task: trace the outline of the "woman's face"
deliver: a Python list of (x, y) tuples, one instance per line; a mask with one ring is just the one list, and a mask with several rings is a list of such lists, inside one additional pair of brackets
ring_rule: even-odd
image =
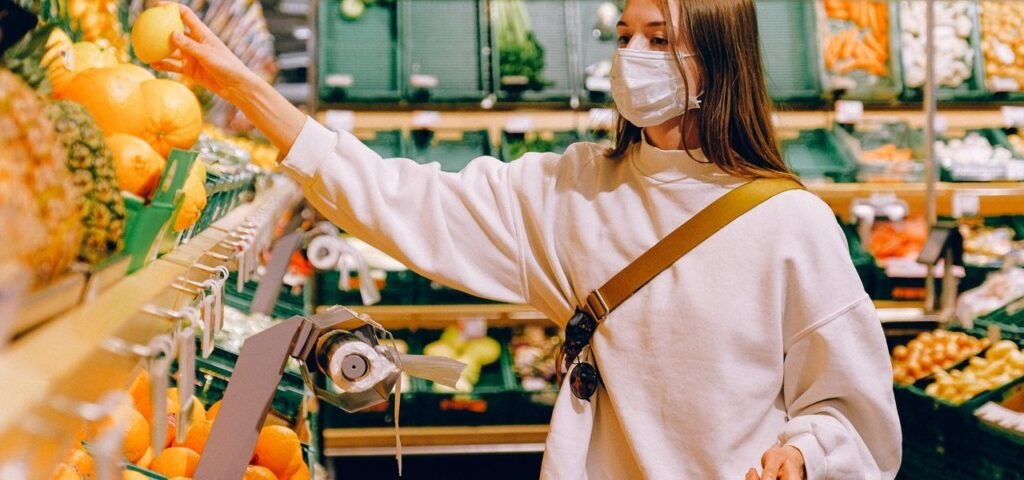
[[(676, 41), (670, 38), (666, 24), (667, 20), (663, 13), (661, 0), (628, 0), (617, 27), (618, 41), (619, 48), (669, 52)], [(678, 0), (670, 0), (669, 4), (672, 11), (672, 28), (674, 32), (679, 33), (678, 8)]]

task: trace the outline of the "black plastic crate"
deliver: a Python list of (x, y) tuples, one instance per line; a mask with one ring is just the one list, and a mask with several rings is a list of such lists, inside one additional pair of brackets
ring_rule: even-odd
[[(509, 424), (513, 419), (512, 410), (515, 394), (515, 387), (507, 348), (502, 348), (500, 358), (495, 362), (482, 368), (479, 380), (471, 393), (443, 393), (435, 391), (431, 381), (415, 378), (413, 380), (419, 423), (425, 426), (472, 426)], [(440, 338), (442, 331), (417, 331), (417, 343), (424, 348), (430, 343)], [(505, 346), (511, 336), (508, 329), (489, 329), (487, 334)]]

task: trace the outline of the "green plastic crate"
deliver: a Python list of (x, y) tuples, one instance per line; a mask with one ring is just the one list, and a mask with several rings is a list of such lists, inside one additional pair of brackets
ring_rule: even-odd
[[(312, 289), (304, 286), (300, 293), (292, 293), (286, 284), (281, 290), (276, 303), (271, 313), (272, 318), (286, 319), (296, 316), (306, 316), (312, 314)], [(255, 280), (246, 283), (240, 293), (237, 289), (237, 272), (232, 272), (227, 282), (224, 294), (224, 304), (243, 311), (249, 310), (259, 282)]]
[(830, 32), (838, 32), (852, 26), (852, 23), (844, 20), (831, 20), (827, 18), (823, 2), (815, 2), (818, 12), (818, 43), (820, 51), (819, 57), (824, 71), (823, 89), (834, 98), (861, 100), (866, 102), (891, 104), (896, 102), (902, 93), (902, 62), (900, 53), (899, 0), (886, 0), (888, 7), (888, 35), (889, 57), (887, 62), (888, 74), (883, 77), (877, 77), (862, 71), (855, 71), (846, 77), (852, 78), (856, 83), (852, 88), (842, 84), (838, 77), (824, 68), (825, 51), (827, 44), (826, 39)]
[[(991, 96), (984, 84), (984, 78), (983, 55), (981, 49), (981, 28), (979, 18), (979, 6), (976, 1), (969, 1), (969, 10), (972, 22), (972, 31), (968, 41), (974, 52), (974, 60), (971, 66), (972, 77), (956, 88), (944, 87), (937, 88), (937, 99), (941, 101), (975, 101), (984, 99)], [(901, 46), (901, 64), (903, 68), (904, 88), (902, 99), (906, 101), (917, 102), (923, 100), (923, 87), (912, 88), (906, 85), (906, 76), (907, 70), (906, 65), (902, 63), (904, 54)], [(900, 15), (905, 14), (901, 3)], [(923, 2), (923, 0), (910, 0), (914, 2)]]
[[(977, 169), (973, 171), (963, 171), (959, 172), (951, 171), (942, 165), (940, 174), (942, 181), (953, 182), (983, 182), (1006, 181), (1005, 170), (1000, 174), (994, 171), (982, 169)], [(1005, 148), (1014, 154), (1015, 159), (1020, 159), (1021, 155), (1011, 144), (1007, 135), (1002, 129), (996, 128), (969, 129), (966, 134), (976, 133), (987, 139), (993, 147), (1001, 147)]]
[(544, 50), (545, 65), (542, 74), (543, 85), (536, 89), (524, 84), (509, 83), (501, 74), (501, 46), (498, 33), (495, 4), (506, 0), (490, 0), (491, 12), (491, 54), (492, 76), (494, 80), (494, 89), (501, 101), (568, 101), (577, 91), (574, 84), (574, 70), (572, 50), (572, 35), (567, 33), (573, 30), (575, 26), (571, 24), (572, 10), (576, 7), (571, 2), (544, 0), (524, 1), (535, 37)]
[[(209, 358), (196, 357), (196, 380), (198, 384), (196, 394), (204, 404), (208, 406), (222, 399), (231, 377), (238, 355), (218, 347)], [(303, 401), (307, 393), (304, 382), (300, 376), (294, 373), (285, 371), (281, 381), (276, 390), (271, 405), (272, 410), (293, 424), (300, 420), (299, 415)]]
[(755, 4), (757, 12), (758, 27), (769, 92), (773, 99), (782, 102), (802, 102), (820, 100), (822, 96), (822, 80), (823, 70), (818, 45), (818, 38), (815, 33), (817, 19), (814, 2), (806, 0), (758, 0)]
[(982, 316), (974, 321), (975, 326), (983, 331), (991, 326), (996, 326), (1000, 328), (1004, 335), (1019, 341), (1024, 341), (1024, 298), (1020, 298), (1009, 303), (1003, 307), (987, 315)]
[(124, 252), (131, 256), (128, 273), (133, 273), (155, 259), (160, 244), (158, 240), (163, 238), (169, 229), (171, 219), (182, 202), (181, 189), (198, 154), (196, 152), (173, 149), (169, 155), (167, 165), (160, 179), (152, 200), (146, 205), (141, 198), (134, 196), (125, 196), (125, 205), (127, 214), (124, 233), (125, 243)]
[[(501, 356), (498, 361), (483, 368), (478, 382), (472, 393), (441, 393), (433, 391), (433, 382), (415, 377), (413, 383), (416, 399), (419, 424), (423, 426), (462, 426), (501, 425), (510, 423), (513, 419), (512, 408), (514, 404), (515, 387), (508, 349), (502, 348)], [(442, 331), (421, 330), (417, 333), (419, 346), (423, 347), (439, 338)], [(511, 335), (508, 329), (492, 329), (487, 334), (506, 345)]]
[(428, 130), (414, 130), (407, 144), (406, 155), (418, 163), (424, 164), (436, 162), (440, 164), (442, 170), (448, 172), (459, 172), (474, 159), (479, 157), (493, 154), (488, 132), (484, 130), (475, 130), (459, 132), (443, 132), (439, 133)]
[[(419, 289), (422, 283), (419, 276), (410, 270), (387, 272), (383, 288), (379, 289), (381, 299), (379, 305), (407, 305), (420, 303), (419, 298)], [(315, 274), (315, 305), (334, 305), (357, 306), (363, 304), (360, 291), (356, 288), (345, 291), (339, 288), (340, 272), (334, 270), (328, 271), (317, 270)]]
[(418, 291), (418, 303), (426, 305), (454, 305), (477, 304), (496, 303), (491, 300), (483, 298), (449, 287), (421, 276)]
[[(363, 16), (355, 20), (345, 19), (340, 12), (340, 0), (327, 0), (320, 2), (317, 16), (318, 28), (318, 66), (317, 77), (319, 98), (326, 102), (396, 101), (403, 97), (405, 82), (402, 78), (402, 54), (400, 36), (399, 8), (392, 2), (380, 2), (368, 3)], [(343, 88), (331, 85), (339, 80), (351, 80), (351, 85)]]
[(387, 130), (383, 131), (370, 132), (365, 134), (360, 133), (356, 135), (363, 143), (385, 159), (403, 157), (404, 151), (402, 132), (399, 130)]
[[(488, 56), (489, 42), (486, 0), (398, 0), (400, 11), (403, 68), (400, 82), (410, 91), (406, 97), (415, 102), (428, 101), (481, 101), (490, 94), (492, 83)], [(422, 75), (436, 78), (437, 85), (426, 90), (410, 85), (413, 75)]]
[(847, 240), (848, 246), (853, 263), (857, 271), (866, 292), (875, 292), (878, 279), (883, 273), (879, 267), (873, 255), (864, 248), (860, 238), (852, 226), (843, 224), (842, 227)]
[(856, 181), (857, 166), (855, 162), (844, 153), (832, 132), (826, 129), (802, 130), (797, 138), (781, 140), (781, 148), (784, 159), (793, 171), (804, 180), (824, 180), (839, 183)]
[(527, 152), (548, 152), (563, 154), (569, 146), (580, 141), (579, 135), (576, 131), (566, 130), (562, 131), (546, 132), (515, 133), (506, 131), (502, 131), (502, 141), (500, 149), (501, 157), (504, 161), (509, 162), (519, 159)]

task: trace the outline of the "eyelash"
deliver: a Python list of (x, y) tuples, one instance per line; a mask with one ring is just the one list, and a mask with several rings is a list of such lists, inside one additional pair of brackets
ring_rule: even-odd
[[(657, 46), (667, 46), (668, 44), (667, 39), (660, 37), (655, 37), (651, 39), (651, 44)], [(631, 37), (623, 35), (619, 37), (618, 42), (620, 46), (624, 46), (628, 44), (631, 39)]]

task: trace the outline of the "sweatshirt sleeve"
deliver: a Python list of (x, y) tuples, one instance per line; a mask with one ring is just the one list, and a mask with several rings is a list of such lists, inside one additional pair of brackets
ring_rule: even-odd
[(526, 303), (525, 271), (523, 267), (520, 214), (512, 184), (520, 181), (521, 169), (487, 156), (474, 160), (460, 174), (442, 172), (437, 164), (422, 165), (407, 159), (383, 159), (351, 134), (333, 132), (309, 117), (282, 165), (285, 171), (300, 184), (307, 199), (332, 222), (434, 281), (487, 298), (510, 303)]
[(866, 294), (849, 255), (846, 239), (830, 208), (809, 192), (794, 193), (805, 198), (789, 210), (798, 228), (786, 229), (787, 243), (792, 249), (785, 256), (785, 310), (783, 324), (783, 394), (788, 420), (779, 437), (780, 444), (796, 446), (802, 451), (809, 480), (836, 479), (893, 479), (901, 462), (901, 431), (892, 388), (892, 372), (883, 331), (873, 304)]
[(891, 372), (883, 334), (872, 302), (864, 298), (816, 326), (791, 344), (784, 360), (784, 397), (789, 419), (780, 436), (780, 444), (796, 446), (803, 453), (808, 480), (833, 479), (893, 479), (901, 462), (901, 432), (892, 389)]

